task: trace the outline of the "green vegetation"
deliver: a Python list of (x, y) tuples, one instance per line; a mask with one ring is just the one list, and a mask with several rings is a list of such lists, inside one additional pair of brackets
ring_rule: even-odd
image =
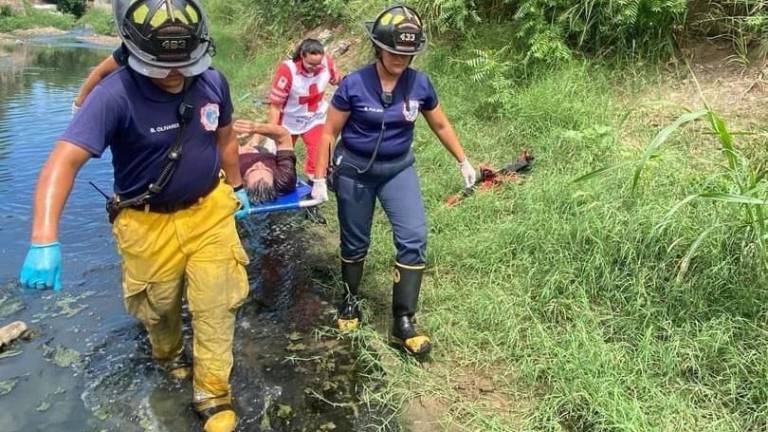
[[(418, 0), (419, 7), (433, 26), (433, 46), (415, 65), (429, 73), (472, 161), (502, 165), (525, 147), (537, 157), (533, 172), (519, 182), (475, 194), (451, 209), (443, 202), (460, 188), (459, 169), (422, 122), (414, 146), (430, 225), (429, 269), (423, 289), (420, 322), (438, 344), (431, 363), (426, 367), (387, 348), (382, 341), (388, 324), (392, 257), (391, 234), (382, 213), (377, 216), (364, 284), (368, 326), (352, 338), (373, 382), (364, 397), (405, 410), (417, 398), (443, 427), (487, 431), (763, 431), (768, 411), (768, 337), (766, 333), (765, 234), (765, 136), (757, 131), (729, 132), (720, 116), (702, 104), (680, 118), (680, 107), (648, 106), (633, 102), (662, 79), (657, 68), (609, 60), (672, 52), (674, 33), (688, 28), (690, 38), (702, 30), (681, 1), (601, 2), (575, 2)], [(270, 1), (209, 1), (219, 48), (218, 64), (229, 74), (241, 112), (254, 111), (249, 95), (269, 80), (271, 69), (297, 39), (302, 26), (287, 9), (272, 22), (255, 12)], [(343, 9), (330, 9), (357, 36), (361, 19), (371, 17), (384, 2), (352, 1)], [(303, 7), (334, 7), (335, 1), (302, 1)], [(728, 15), (723, 2), (708, 2), (709, 11)], [(763, 8), (752, 9), (754, 20), (763, 20)], [(327, 216), (333, 215), (333, 204), (324, 207)]]
[(15, 10), (7, 5), (0, 7), (0, 32), (10, 32), (16, 30), (51, 27), (63, 30), (68, 30), (74, 27), (75, 25), (89, 27), (97, 34), (108, 35), (116, 35), (114, 20), (111, 13), (101, 9), (93, 8), (85, 10), (85, 2), (81, 0), (60, 1), (56, 7), (62, 12), (58, 13), (35, 9), (30, 3), (24, 3), (22, 10)]
[(85, 14), (87, 7), (85, 0), (57, 0), (57, 9), (63, 13), (73, 15), (77, 18), (79, 18)]
[(74, 17), (70, 15), (53, 13), (34, 9), (30, 4), (25, 3), (23, 9), (17, 12), (8, 7), (4, 8), (0, 10), (0, 32), (8, 32), (21, 29), (51, 27), (64, 30), (74, 27)]
[(111, 13), (99, 8), (90, 8), (77, 22), (78, 26), (91, 27), (96, 34), (105, 35), (117, 35), (114, 19)]

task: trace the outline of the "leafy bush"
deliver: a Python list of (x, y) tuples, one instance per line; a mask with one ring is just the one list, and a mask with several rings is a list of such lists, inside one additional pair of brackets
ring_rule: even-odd
[(572, 49), (594, 53), (652, 51), (664, 43), (677, 27), (684, 22), (687, 6), (686, 0), (479, 0), (418, 0), (414, 3), (437, 30), (465, 29), (472, 23), (480, 20), (499, 23), (512, 22), (517, 28), (513, 38), (528, 50), (528, 60), (558, 61), (570, 57)]
[(64, 13), (71, 14), (78, 18), (84, 15), (86, 11), (86, 0), (58, 0), (57, 5), (57, 9)]
[(539, 60), (556, 59), (563, 57), (567, 47), (583, 51), (597, 53), (612, 52), (621, 53), (630, 53), (642, 50), (653, 52), (670, 37), (676, 26), (683, 22), (687, 8), (686, 0), (584, 0), (576, 2), (563, 0), (552, 1), (542, 0), (526, 0), (521, 3), (515, 14), (515, 20), (521, 25), (517, 38), (523, 41), (529, 41), (530, 56)]
[(239, 22), (242, 35), (252, 39), (258, 38), (262, 39), (285, 38), (287, 32), (310, 28), (319, 25), (338, 21), (343, 17), (346, 6), (346, 2), (342, 0), (288, 0), (282, 1), (258, 0), (211, 0), (206, 5), (210, 17), (220, 21)]
[(115, 23), (112, 14), (102, 9), (92, 8), (78, 20), (78, 24), (84, 26), (91, 27), (95, 33), (107, 35), (117, 35)]

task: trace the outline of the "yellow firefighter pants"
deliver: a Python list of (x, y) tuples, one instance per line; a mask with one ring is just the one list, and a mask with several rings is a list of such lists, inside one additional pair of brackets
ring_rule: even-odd
[(181, 314), (182, 296), (187, 300), (192, 321), (193, 341), (193, 375), (194, 403), (216, 398), (228, 399), (230, 394), (229, 378), (233, 362), (233, 341), (236, 310), (244, 301), (248, 294), (248, 282), (245, 267), (249, 261), (237, 234), (233, 213), (239, 205), (231, 187), (222, 181), (214, 191), (191, 207), (174, 213), (164, 214), (131, 209), (123, 210), (114, 222), (113, 231), (123, 263), (123, 292), (126, 309), (144, 324), (149, 334), (154, 358), (161, 360), (172, 359), (183, 350)]

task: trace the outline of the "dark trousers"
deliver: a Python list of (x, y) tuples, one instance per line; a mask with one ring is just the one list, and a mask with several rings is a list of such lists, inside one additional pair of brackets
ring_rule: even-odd
[[(396, 259), (398, 263), (405, 265), (423, 265), (426, 261), (427, 230), (425, 212), (420, 190), (419, 181), (413, 166), (413, 156), (409, 155), (401, 160), (375, 162), (369, 172), (362, 174), (357, 173), (350, 165), (340, 167), (336, 187), (341, 236), (341, 256), (343, 260), (356, 261), (366, 256), (369, 248), (372, 221), (377, 197), (392, 227), (395, 247), (397, 252)], [(366, 159), (356, 159), (350, 155), (345, 155), (346, 161), (363, 167), (368, 164)]]

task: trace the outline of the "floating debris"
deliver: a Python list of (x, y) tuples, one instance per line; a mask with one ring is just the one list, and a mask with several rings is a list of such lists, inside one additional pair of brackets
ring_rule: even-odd
[(45, 401), (43, 401), (36, 409), (37, 412), (44, 412), (50, 409), (51, 405), (49, 402)]
[(14, 314), (24, 309), (24, 305), (21, 300), (13, 296), (7, 295), (0, 298), (0, 318), (4, 318)]
[(11, 392), (16, 386), (18, 382), (18, 378), (12, 378), (14, 379), (4, 380), (0, 380), (0, 397), (1, 397)]
[(55, 348), (45, 343), (43, 346), (44, 353), (44, 357), (56, 365), (63, 368), (68, 368), (72, 366), (82, 366), (82, 361), (81, 354), (77, 351), (73, 349), (67, 348), (62, 345), (57, 345)]
[(0, 352), (0, 360), (9, 358), (14, 357), (20, 355), (23, 351), (20, 349), (16, 348), (16, 349), (7, 350), (7, 351)]
[(303, 339), (304, 337), (301, 333), (297, 332), (294, 332), (288, 335), (288, 339), (293, 342), (296, 342)]
[(92, 414), (98, 419), (104, 421), (108, 420), (113, 416), (107, 407), (100, 406), (100, 407), (95, 408), (92, 410)]
[[(53, 315), (56, 317), (62, 316), (70, 318), (80, 313), (88, 307), (84, 300), (96, 294), (95, 291), (88, 291), (78, 296), (64, 295), (55, 302), (55, 305), (59, 308), (59, 312)], [(78, 304), (78, 306), (73, 306), (74, 304)]]
[(282, 404), (279, 404), (278, 407), (277, 416), (282, 419), (286, 420), (292, 417), (293, 415), (293, 410), (291, 406)]
[(291, 343), (286, 346), (286, 350), (290, 352), (292, 352), (303, 351), (307, 349), (306, 345), (302, 343)]
[(334, 422), (329, 422), (320, 426), (320, 430), (323, 431), (331, 431), (336, 429), (337, 427)]

